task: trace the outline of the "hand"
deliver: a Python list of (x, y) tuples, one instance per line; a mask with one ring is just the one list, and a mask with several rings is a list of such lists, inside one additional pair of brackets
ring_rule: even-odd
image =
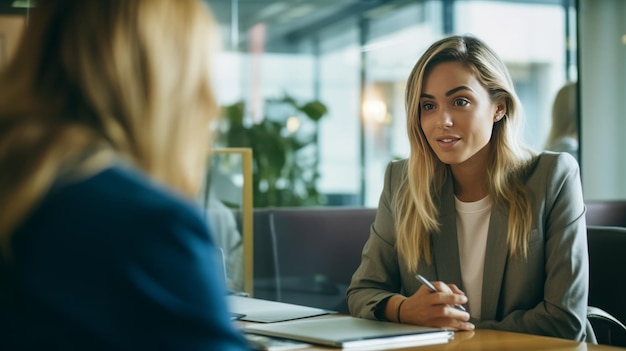
[(474, 330), (474, 325), (468, 322), (470, 318), (469, 313), (457, 309), (454, 305), (467, 303), (467, 298), (464, 293), (456, 285), (452, 284), (447, 285), (442, 282), (431, 282), (440, 292), (431, 292), (426, 286), (422, 286), (416, 293), (411, 296), (402, 304), (400, 313), (402, 323), (412, 324), (433, 327), (448, 328), (456, 330)]

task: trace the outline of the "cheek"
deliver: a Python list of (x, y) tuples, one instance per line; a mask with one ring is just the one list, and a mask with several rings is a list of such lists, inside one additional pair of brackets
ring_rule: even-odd
[(432, 129), (434, 119), (432, 118), (422, 116), (420, 119), (418, 124), (420, 129), (421, 129), (426, 136), (428, 136), (429, 131)]
[(478, 138), (483, 142), (481, 143), (487, 144), (491, 139), (493, 132), (493, 124), (489, 121), (483, 121), (481, 122), (476, 124), (473, 129)]

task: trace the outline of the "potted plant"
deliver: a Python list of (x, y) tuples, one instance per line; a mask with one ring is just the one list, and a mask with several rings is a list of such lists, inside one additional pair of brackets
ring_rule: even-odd
[(254, 207), (307, 206), (322, 204), (322, 197), (317, 188), (319, 158), (317, 148), (318, 121), (328, 112), (326, 106), (318, 101), (311, 101), (301, 104), (289, 96), (278, 99), (266, 100), (265, 117), (260, 121), (251, 124), (245, 117), (245, 103), (241, 101), (224, 107), (224, 124), (220, 140), (224, 147), (250, 147), (253, 151), (253, 197)]

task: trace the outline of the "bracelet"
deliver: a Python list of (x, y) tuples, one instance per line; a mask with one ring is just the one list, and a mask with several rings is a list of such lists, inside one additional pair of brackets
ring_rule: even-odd
[(406, 301), (406, 298), (405, 298), (398, 304), (397, 311), (397, 322), (401, 324), (401, 308), (402, 304)]

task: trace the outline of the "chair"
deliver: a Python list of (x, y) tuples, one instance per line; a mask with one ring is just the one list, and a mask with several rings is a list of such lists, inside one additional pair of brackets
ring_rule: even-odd
[(280, 284), (278, 261), (276, 250), (276, 239), (275, 235), (270, 229), (273, 209), (254, 209), (254, 217), (253, 258), (254, 265), (253, 276), (253, 297), (267, 300), (280, 301), (280, 292), (278, 288)]
[(360, 262), (362, 249), (369, 236), (371, 224), (375, 221), (376, 208), (346, 207), (303, 207), (299, 208), (254, 208), (254, 220), (253, 253), (254, 266), (253, 297), (262, 299), (285, 302), (333, 310), (343, 313), (349, 313), (345, 295), (352, 276)]
[(626, 227), (626, 201), (604, 201), (600, 200), (598, 201), (585, 201), (586, 209), (586, 222), (588, 226), (613, 226)]
[(273, 210), (270, 219), (270, 226), (275, 246), (279, 301), (333, 310), (347, 314), (346, 291), (353, 275), (360, 263), (362, 249), (369, 236), (371, 226), (375, 219), (376, 209), (362, 208), (326, 208), (281, 208)]
[(626, 246), (626, 228), (622, 227), (598, 226), (588, 226), (587, 231), (588, 235), (589, 255), (589, 295), (587, 316), (593, 327), (598, 343), (626, 347), (626, 327), (624, 323), (626, 319), (626, 304), (624, 300), (626, 289), (626, 254), (624, 250)]

